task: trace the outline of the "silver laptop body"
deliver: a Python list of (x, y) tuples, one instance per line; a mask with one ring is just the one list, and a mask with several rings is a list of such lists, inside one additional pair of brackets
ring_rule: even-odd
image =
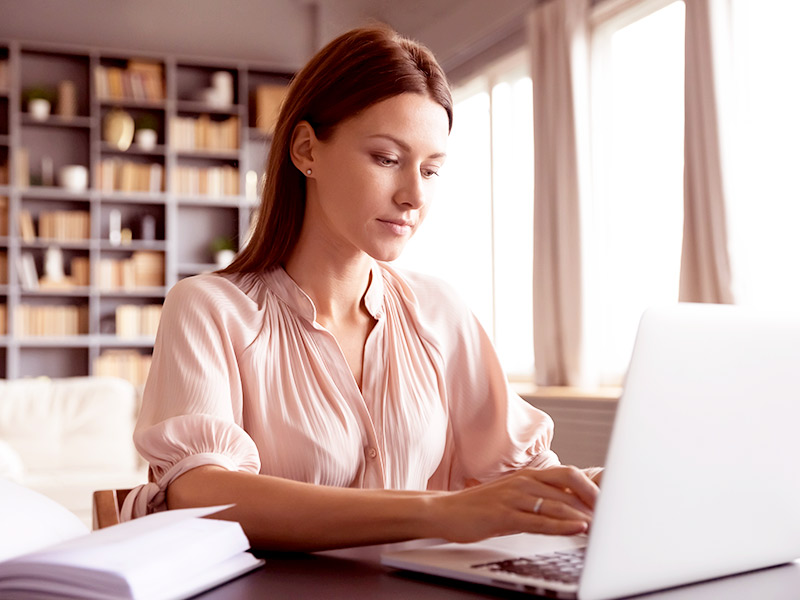
[[(446, 544), (387, 553), (383, 557), (384, 564), (398, 568), (558, 597), (600, 600), (648, 592), (785, 563), (800, 557), (800, 477), (796, 466), (800, 457), (800, 315), (768, 314), (732, 306), (679, 304), (649, 309), (642, 317), (612, 433), (600, 495), (590, 536), (560, 537), (524, 534), (491, 539), (473, 544)], [(539, 554), (586, 545), (584, 564), (577, 584), (556, 582), (499, 568)]]

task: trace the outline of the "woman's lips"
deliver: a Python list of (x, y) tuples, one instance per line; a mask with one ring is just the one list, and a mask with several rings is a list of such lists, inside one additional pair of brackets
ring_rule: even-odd
[(379, 222), (390, 231), (396, 235), (401, 236), (410, 234), (413, 229), (413, 224), (409, 222), (401, 220), (390, 220), (378, 219)]

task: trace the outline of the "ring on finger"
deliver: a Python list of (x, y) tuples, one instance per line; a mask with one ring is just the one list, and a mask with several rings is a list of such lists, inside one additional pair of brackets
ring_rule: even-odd
[(533, 509), (533, 513), (538, 515), (540, 511), (543, 503), (544, 502), (544, 498), (543, 497), (539, 497), (536, 502)]

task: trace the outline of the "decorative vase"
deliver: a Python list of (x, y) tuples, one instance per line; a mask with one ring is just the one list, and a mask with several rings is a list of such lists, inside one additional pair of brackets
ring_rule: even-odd
[(39, 121), (46, 121), (50, 114), (51, 105), (49, 101), (45, 99), (38, 98), (28, 101), (28, 111), (33, 119)]
[(235, 256), (235, 251), (231, 250), (220, 250), (215, 253), (215, 261), (218, 268), (224, 268), (228, 266), (233, 260)]
[(61, 186), (72, 192), (81, 192), (86, 190), (88, 186), (88, 170), (86, 166), (80, 165), (64, 165), (59, 170), (59, 182)]
[(138, 147), (143, 150), (150, 151), (154, 149), (157, 143), (157, 133), (154, 129), (138, 129), (135, 133), (135, 141)]

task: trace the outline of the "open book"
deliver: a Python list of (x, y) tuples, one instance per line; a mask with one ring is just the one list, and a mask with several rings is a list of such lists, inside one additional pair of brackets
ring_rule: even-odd
[(237, 522), (200, 518), (228, 507), (224, 506), (160, 512), (91, 533), (77, 517), (56, 503), (32, 491), (0, 478), (0, 598), (29, 598), (70, 597), (90, 599), (124, 598), (153, 600), (187, 598), (250, 571), (264, 563), (248, 552), (249, 542)]

